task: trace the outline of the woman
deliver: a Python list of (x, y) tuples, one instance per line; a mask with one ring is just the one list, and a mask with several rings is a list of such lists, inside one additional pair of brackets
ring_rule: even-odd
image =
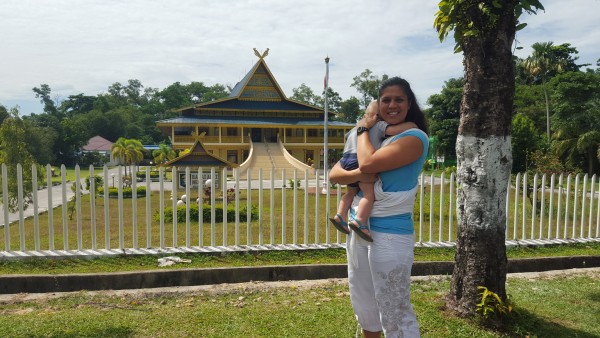
[[(357, 154), (359, 165), (358, 169), (347, 171), (342, 169), (338, 162), (332, 169), (329, 176), (332, 183), (346, 184), (358, 181), (369, 182), (376, 181), (376, 200), (369, 221), (370, 232), (374, 243), (369, 243), (351, 234), (348, 238), (347, 246), (348, 264), (348, 276), (352, 305), (357, 319), (363, 331), (364, 337), (380, 337), (383, 331), (386, 338), (397, 337), (419, 337), (419, 328), (410, 300), (410, 276), (414, 255), (414, 228), (412, 216), (419, 176), (426, 158), (428, 146), (427, 126), (424, 115), (408, 82), (402, 78), (394, 77), (383, 82), (379, 90), (379, 117), (391, 125), (407, 122), (413, 122), (418, 126), (385, 140), (381, 148), (375, 150), (368, 136), (368, 129), (375, 124), (377, 116), (367, 116), (357, 123), (357, 127), (362, 131), (358, 137), (358, 147)], [(361, 197), (357, 196), (354, 200), (351, 212), (352, 217)]]

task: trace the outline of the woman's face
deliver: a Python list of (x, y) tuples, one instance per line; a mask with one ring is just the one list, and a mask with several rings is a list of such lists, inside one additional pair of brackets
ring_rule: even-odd
[(399, 86), (389, 86), (383, 90), (381, 97), (380, 95), (379, 105), (380, 115), (383, 120), (389, 124), (393, 125), (404, 122), (408, 113), (410, 107), (410, 103), (404, 90)]

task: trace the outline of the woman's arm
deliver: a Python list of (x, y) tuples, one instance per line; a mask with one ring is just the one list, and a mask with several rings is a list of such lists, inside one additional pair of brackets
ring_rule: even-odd
[(329, 176), (329, 181), (332, 183), (345, 185), (360, 181), (363, 182), (374, 182), (378, 179), (376, 174), (368, 174), (362, 173), (360, 169), (350, 170), (346, 170), (342, 168), (339, 162), (337, 162), (330, 171)]
[(419, 138), (415, 136), (409, 136), (403, 137), (391, 143), (376, 150), (373, 147), (366, 132), (358, 136), (358, 146), (357, 155), (360, 171), (364, 173), (377, 173), (394, 169), (404, 166), (417, 160), (424, 151), (423, 144)]

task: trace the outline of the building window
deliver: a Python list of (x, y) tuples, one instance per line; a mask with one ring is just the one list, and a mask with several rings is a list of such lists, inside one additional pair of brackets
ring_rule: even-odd
[(308, 129), (307, 132), (307, 136), (310, 137), (316, 137), (317, 135), (317, 129)]
[(238, 136), (238, 128), (232, 127), (228, 127), (226, 133), (227, 131), (227, 136)]
[(304, 135), (303, 131), (305, 130), (301, 129), (297, 128), (299, 129), (296, 129), (296, 135), (294, 136), (299, 137), (303, 137)]
[(227, 161), (231, 162), (232, 163), (238, 163), (238, 154), (237, 150), (228, 150), (227, 153)]
[(192, 133), (193, 128), (189, 127), (176, 127), (174, 131), (174, 134), (177, 135), (191, 135)]

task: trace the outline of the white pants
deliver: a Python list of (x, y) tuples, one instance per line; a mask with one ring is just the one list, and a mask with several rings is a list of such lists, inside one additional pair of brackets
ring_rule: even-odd
[[(348, 276), (351, 300), (355, 315), (362, 329), (372, 332), (383, 331), (386, 338), (400, 337), (409, 338), (420, 337), (418, 324), (410, 300), (410, 281), (411, 269), (414, 258), (414, 235), (396, 235), (371, 231), (370, 233), (374, 240), (371, 244), (361, 239), (351, 246), (349, 237), (347, 245), (348, 251)], [(350, 263), (352, 254), (357, 260), (358, 265)], [(350, 253), (351, 249), (356, 252)]]

